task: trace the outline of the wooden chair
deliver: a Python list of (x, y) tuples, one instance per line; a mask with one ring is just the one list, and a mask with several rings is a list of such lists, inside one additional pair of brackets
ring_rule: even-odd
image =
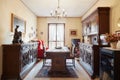
[(51, 59), (47, 56), (46, 55), (46, 48), (44, 46), (44, 50), (43, 61), (43, 67), (46, 66), (51, 66)]
[[(67, 56), (66, 59), (66, 65), (69, 66), (74, 66), (75, 68), (75, 58), (74, 51), (71, 51), (70, 55)], [(67, 60), (70, 60), (71, 58), (72, 62), (68, 61)]]
[[(69, 56), (68, 55), (67, 59), (72, 59), (72, 63), (71, 63), (75, 68), (75, 57), (79, 57), (79, 46), (78, 42), (80, 42), (80, 39), (72, 39), (71, 42), (72, 43), (71, 52)], [(67, 64), (69, 63), (68, 61)]]
[(72, 62), (66, 61), (66, 65), (69, 66), (74, 66), (75, 68), (75, 59), (74, 55), (70, 54), (71, 55), (66, 58), (67, 60), (72, 59)]

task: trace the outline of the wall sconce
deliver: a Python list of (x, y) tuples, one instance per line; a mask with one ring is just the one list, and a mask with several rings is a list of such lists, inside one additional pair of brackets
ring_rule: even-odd
[(117, 26), (120, 27), (120, 17), (117, 22)]

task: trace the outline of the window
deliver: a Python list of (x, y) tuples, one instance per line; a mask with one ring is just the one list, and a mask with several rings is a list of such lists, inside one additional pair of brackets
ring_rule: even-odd
[(64, 28), (65, 24), (61, 23), (49, 23), (48, 26), (48, 30), (49, 34), (48, 32), (49, 37), (48, 35), (48, 40), (49, 48), (61, 47), (64, 46)]

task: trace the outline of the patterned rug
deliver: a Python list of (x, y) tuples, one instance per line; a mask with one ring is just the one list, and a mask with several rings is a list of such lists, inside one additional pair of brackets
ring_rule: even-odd
[(61, 72), (57, 71), (55, 72), (49, 73), (50, 67), (46, 66), (44, 67), (42, 67), (40, 71), (39, 71), (35, 77), (38, 78), (45, 78), (50, 77), (55, 78), (59, 77), (60, 78), (78, 78), (77, 74), (76, 73), (72, 67), (67, 67), (67, 71), (65, 72)]

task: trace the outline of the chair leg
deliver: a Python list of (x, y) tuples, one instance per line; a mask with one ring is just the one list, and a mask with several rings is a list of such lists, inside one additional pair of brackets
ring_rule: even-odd
[(46, 59), (43, 59), (43, 66), (45, 66)]
[(75, 59), (72, 59), (73, 63), (74, 68), (75, 66)]

